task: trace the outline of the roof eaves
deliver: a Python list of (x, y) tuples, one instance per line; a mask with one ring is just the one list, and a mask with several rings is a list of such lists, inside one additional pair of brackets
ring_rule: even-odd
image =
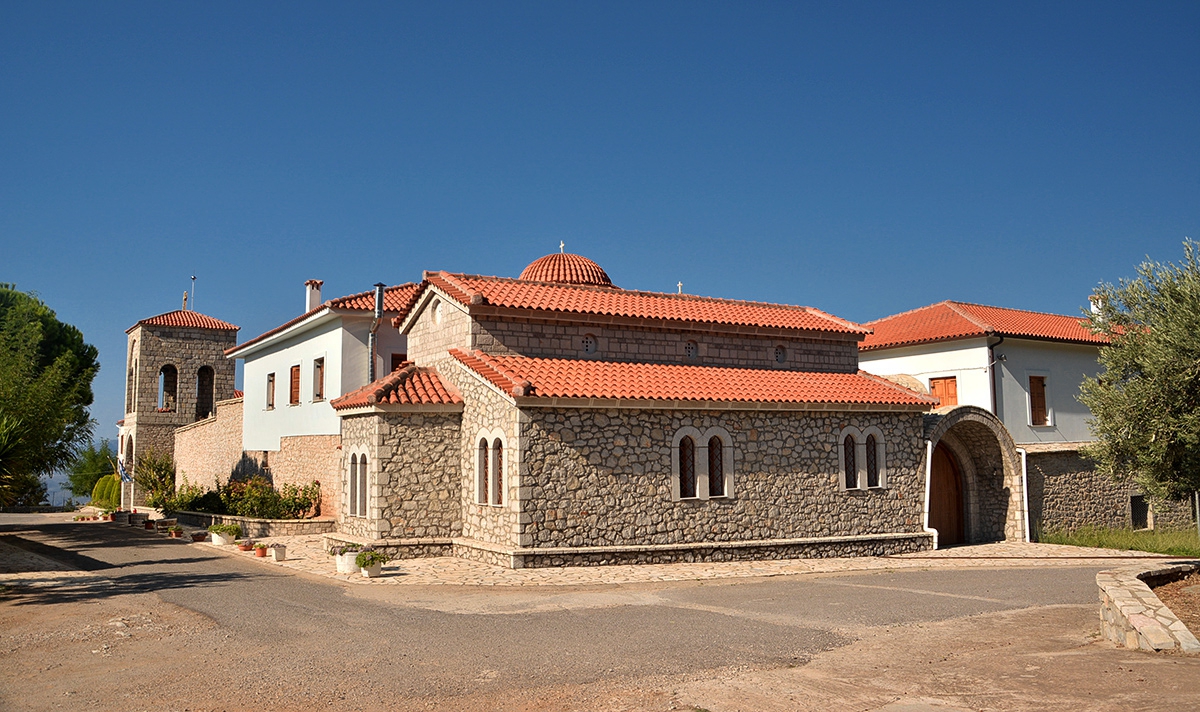
[(339, 316), (330, 307), (328, 301), (303, 314), (250, 340), (226, 350), (224, 353), (227, 358), (241, 358), (269, 343), (290, 334), (319, 322), (326, 316)]

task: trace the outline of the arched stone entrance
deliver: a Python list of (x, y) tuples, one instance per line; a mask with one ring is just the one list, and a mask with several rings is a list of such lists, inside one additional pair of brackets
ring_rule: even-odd
[(925, 431), (928, 451), (926, 464), (927, 472), (926, 519), (928, 528), (938, 529), (938, 547), (957, 543), (977, 543), (1006, 540), (1024, 541), (1026, 537), (1025, 495), (1020, 461), (1009, 432), (993, 414), (974, 406), (959, 406), (940, 409), (925, 417)]

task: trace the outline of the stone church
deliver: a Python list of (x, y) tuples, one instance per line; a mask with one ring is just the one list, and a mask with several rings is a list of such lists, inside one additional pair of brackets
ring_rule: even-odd
[[(230, 442), (188, 450), (279, 461), (304, 438), (289, 461), (319, 463), (324, 515), (337, 520), (330, 538), (372, 544), (402, 557), (454, 555), (511, 567), (887, 554), (935, 548), (940, 507), (961, 509), (961, 541), (1025, 540), (1029, 530), (1020, 460), (1005, 427), (990, 412), (972, 405), (938, 409), (938, 398), (858, 369), (858, 348), (871, 330), (814, 308), (622, 289), (593, 260), (557, 252), (532, 262), (517, 279), (428, 271), (421, 282), (323, 302), (310, 296), (304, 316), (225, 352), (246, 361), (245, 396), (222, 401), (216, 417), (186, 427), (176, 437)], [(934, 450), (953, 452), (961, 485), (954, 499), (930, 488)], [(294, 430), (263, 439), (261, 424), (273, 418)], [(179, 460), (181, 472), (212, 465), (192, 455)], [(286, 469), (273, 464), (276, 481), (289, 481)]]

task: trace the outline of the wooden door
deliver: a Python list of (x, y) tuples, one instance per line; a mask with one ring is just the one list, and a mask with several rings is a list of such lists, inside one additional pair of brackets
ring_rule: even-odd
[(939, 407), (950, 406), (957, 405), (957, 396), (956, 377), (945, 377), (941, 378), (930, 378), (930, 385), (931, 394), (940, 399)]
[(964, 543), (963, 501), (960, 471), (955, 457), (944, 445), (939, 443), (933, 453), (930, 483), (930, 503), (929, 526), (938, 531), (938, 547)]

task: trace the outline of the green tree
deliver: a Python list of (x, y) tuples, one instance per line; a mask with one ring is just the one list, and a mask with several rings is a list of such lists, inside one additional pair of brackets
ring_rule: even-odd
[(1080, 401), (1092, 411), (1091, 429), (1098, 439), (1083, 451), (1101, 471), (1120, 481), (1134, 481), (1145, 493), (1165, 499), (1181, 500), (1200, 488), (1200, 264), (1196, 241), (1185, 240), (1182, 264), (1146, 261), (1137, 268), (1137, 278), (1122, 280), (1119, 285), (1103, 284), (1094, 291), (1099, 308), (1088, 317), (1093, 330), (1108, 336), (1111, 345), (1101, 349), (1100, 362), (1104, 369), (1098, 378), (1084, 380)]
[(91, 383), (99, 368), (96, 348), (85, 343), (79, 330), (58, 320), (54, 312), (34, 295), (17, 291), (12, 284), (0, 284), (0, 499), (12, 501), (19, 484), (28, 499), (28, 477), (39, 478), (69, 465), (79, 448), (91, 438), (93, 424), (86, 409), (93, 401)]
[(116, 455), (109, 440), (103, 438), (98, 449), (93, 441), (81, 450), (71, 464), (70, 471), (68, 477), (73, 495), (83, 497), (90, 496), (97, 481), (103, 476), (113, 474)]

